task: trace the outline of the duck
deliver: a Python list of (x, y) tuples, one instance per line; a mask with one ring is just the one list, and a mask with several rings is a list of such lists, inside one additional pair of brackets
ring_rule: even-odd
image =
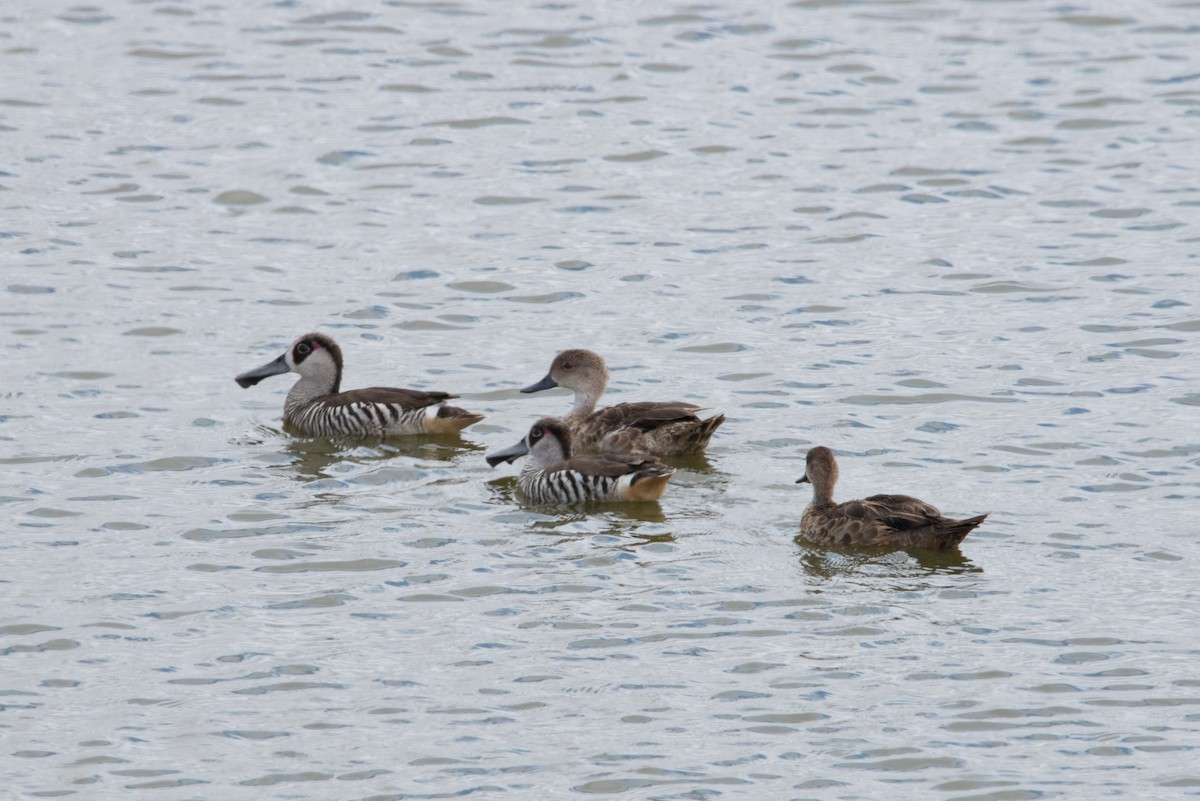
[(607, 386), (609, 373), (602, 357), (588, 349), (569, 349), (557, 354), (545, 378), (519, 391), (527, 394), (557, 387), (572, 389), (575, 394), (574, 406), (563, 419), (570, 430), (576, 447), (580, 452), (603, 453), (635, 453), (662, 457), (683, 456), (703, 452), (716, 429), (726, 420), (722, 413), (702, 420), (697, 414), (703, 407), (685, 402), (630, 402), (617, 404), (596, 410), (596, 404)]
[(303, 436), (327, 438), (421, 434), (457, 433), (485, 417), (446, 403), (459, 396), (447, 393), (385, 387), (373, 387), (340, 392), (343, 369), (343, 356), (340, 348), (330, 336), (319, 333), (307, 333), (295, 340), (284, 353), (272, 361), (236, 376), (235, 380), (243, 388), (248, 388), (273, 375), (295, 372), (301, 377), (291, 388), (284, 402), (284, 424)]
[(632, 454), (624, 455), (572, 456), (572, 436), (569, 426), (561, 419), (548, 417), (537, 420), (522, 440), (509, 447), (487, 455), (486, 460), (492, 468), (503, 462), (512, 462), (526, 454), (530, 457), (519, 475), (518, 486), (522, 493), (534, 503), (570, 503), (592, 501), (656, 501), (661, 497), (675, 470), (653, 457)]
[(808, 539), (820, 545), (887, 546), (902, 548), (944, 550), (956, 548), (969, 533), (985, 521), (989, 514), (963, 519), (945, 518), (936, 507), (913, 497), (902, 495), (876, 495), (863, 499), (837, 503), (833, 499), (833, 490), (839, 476), (838, 464), (832, 451), (826, 446), (816, 446), (806, 453), (806, 473), (795, 483), (810, 483), (813, 488), (813, 500), (803, 511), (799, 528)]

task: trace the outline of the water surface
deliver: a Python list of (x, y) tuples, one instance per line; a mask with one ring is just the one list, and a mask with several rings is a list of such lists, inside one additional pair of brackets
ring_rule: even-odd
[[(641, 798), (650, 799), (1009, 799), (1181, 798), (1200, 794), (1197, 647), (1198, 366), (1195, 4), (1184, 3), (782, 2), (701, 5), (448, 3), (69, 3), (14, 0), (3, 11), (0, 87), (3, 409), (0, 682), (6, 784), (20, 797), (187, 799)], [(511, 466), (489, 470), (482, 454), (512, 442), (538, 417), (568, 409), (566, 393), (521, 394), (562, 347), (589, 346), (609, 359), (612, 400), (687, 399), (728, 415), (705, 457), (685, 460), (661, 504), (602, 510), (521, 507)], [(460, 436), (343, 445), (292, 439), (279, 429), (288, 376), (242, 391), (231, 379), (315, 328), (336, 336), (347, 357), (346, 387), (386, 384), (451, 391), (489, 418)], [(954, 515), (992, 514), (955, 554), (824, 550), (798, 539), (804, 452), (819, 443), (839, 453), (842, 499), (878, 492), (915, 493)]]

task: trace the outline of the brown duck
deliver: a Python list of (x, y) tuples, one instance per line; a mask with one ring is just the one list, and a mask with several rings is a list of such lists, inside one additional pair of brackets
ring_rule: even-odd
[(606, 387), (609, 375), (605, 362), (598, 354), (586, 349), (572, 349), (561, 352), (554, 360), (547, 375), (540, 381), (522, 389), (525, 394), (561, 386), (575, 391), (575, 405), (563, 419), (569, 428), (576, 450), (583, 452), (635, 453), (659, 456), (679, 456), (703, 452), (714, 431), (726, 420), (722, 413), (703, 420), (696, 415), (704, 408), (687, 402), (638, 402), (620, 403), (597, 410), (595, 406)]
[(834, 503), (832, 495), (839, 473), (837, 462), (830, 448), (819, 446), (807, 451), (806, 472), (796, 483), (812, 483), (814, 500), (804, 509), (800, 525), (801, 531), (807, 538), (820, 545), (891, 546), (902, 548), (946, 550), (957, 547), (966, 536), (987, 518), (987, 514), (961, 520), (943, 517), (937, 508), (916, 498), (903, 495), (876, 495), (860, 500)]

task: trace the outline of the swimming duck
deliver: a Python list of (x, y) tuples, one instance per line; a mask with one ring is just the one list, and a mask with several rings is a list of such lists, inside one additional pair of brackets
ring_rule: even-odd
[(657, 456), (680, 456), (704, 451), (713, 433), (725, 420), (723, 413), (703, 420), (696, 415), (704, 408), (687, 402), (638, 402), (620, 403), (595, 411), (596, 403), (607, 385), (609, 374), (604, 361), (598, 354), (586, 349), (570, 349), (557, 354), (545, 378), (520, 390), (524, 394), (562, 386), (575, 392), (575, 404), (564, 419), (571, 432), (575, 446), (579, 451), (651, 454)]
[(284, 422), (302, 435), (315, 437), (374, 436), (457, 432), (481, 420), (485, 416), (447, 405), (446, 401), (459, 396), (446, 393), (395, 388), (375, 387), (339, 392), (343, 369), (341, 348), (328, 335), (310, 332), (295, 340), (287, 351), (271, 362), (238, 375), (235, 380), (243, 389), (252, 386), (269, 376), (290, 372), (298, 373), (301, 377), (290, 390), (284, 404)]
[(527, 454), (531, 456), (518, 477), (518, 487), (534, 503), (566, 503), (584, 501), (651, 501), (660, 498), (675, 470), (664, 465), (657, 458), (631, 455), (571, 456), (571, 435), (564, 421), (554, 418), (544, 418), (537, 421), (522, 440), (514, 445), (488, 455), (485, 460), (493, 467), (502, 462), (511, 462)]
[(814, 500), (804, 509), (800, 525), (802, 533), (809, 539), (821, 545), (892, 546), (903, 548), (948, 549), (956, 547), (967, 535), (987, 518), (987, 514), (960, 520), (944, 518), (936, 507), (915, 498), (902, 495), (875, 495), (865, 499), (834, 503), (832, 493), (839, 475), (836, 459), (829, 447), (817, 446), (808, 451), (806, 458), (806, 473), (795, 483), (812, 483)]

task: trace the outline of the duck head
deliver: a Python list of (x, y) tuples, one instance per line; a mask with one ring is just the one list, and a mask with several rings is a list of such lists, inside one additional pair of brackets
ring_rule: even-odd
[(547, 417), (538, 420), (523, 439), (513, 445), (485, 456), (489, 466), (495, 467), (502, 462), (512, 462), (524, 455), (530, 455), (535, 465), (539, 468), (570, 458), (570, 436), (566, 426), (560, 419)]
[(558, 354), (553, 361), (549, 371), (545, 377), (538, 382), (520, 390), (523, 393), (532, 393), (556, 387), (565, 387), (585, 396), (597, 397), (603, 392), (608, 380), (608, 373), (604, 360), (597, 354), (587, 349), (569, 349)]
[(823, 503), (832, 502), (832, 491), (837, 482), (839, 475), (839, 468), (833, 453), (827, 446), (817, 446), (808, 451), (806, 457), (806, 473), (795, 483), (810, 483), (813, 487), (815, 499)]
[(324, 334), (308, 333), (296, 339), (284, 353), (272, 361), (236, 376), (235, 380), (242, 388), (248, 388), (273, 375), (294, 372), (320, 385), (325, 393), (337, 393), (341, 381), (343, 362), (340, 349), (333, 339)]

